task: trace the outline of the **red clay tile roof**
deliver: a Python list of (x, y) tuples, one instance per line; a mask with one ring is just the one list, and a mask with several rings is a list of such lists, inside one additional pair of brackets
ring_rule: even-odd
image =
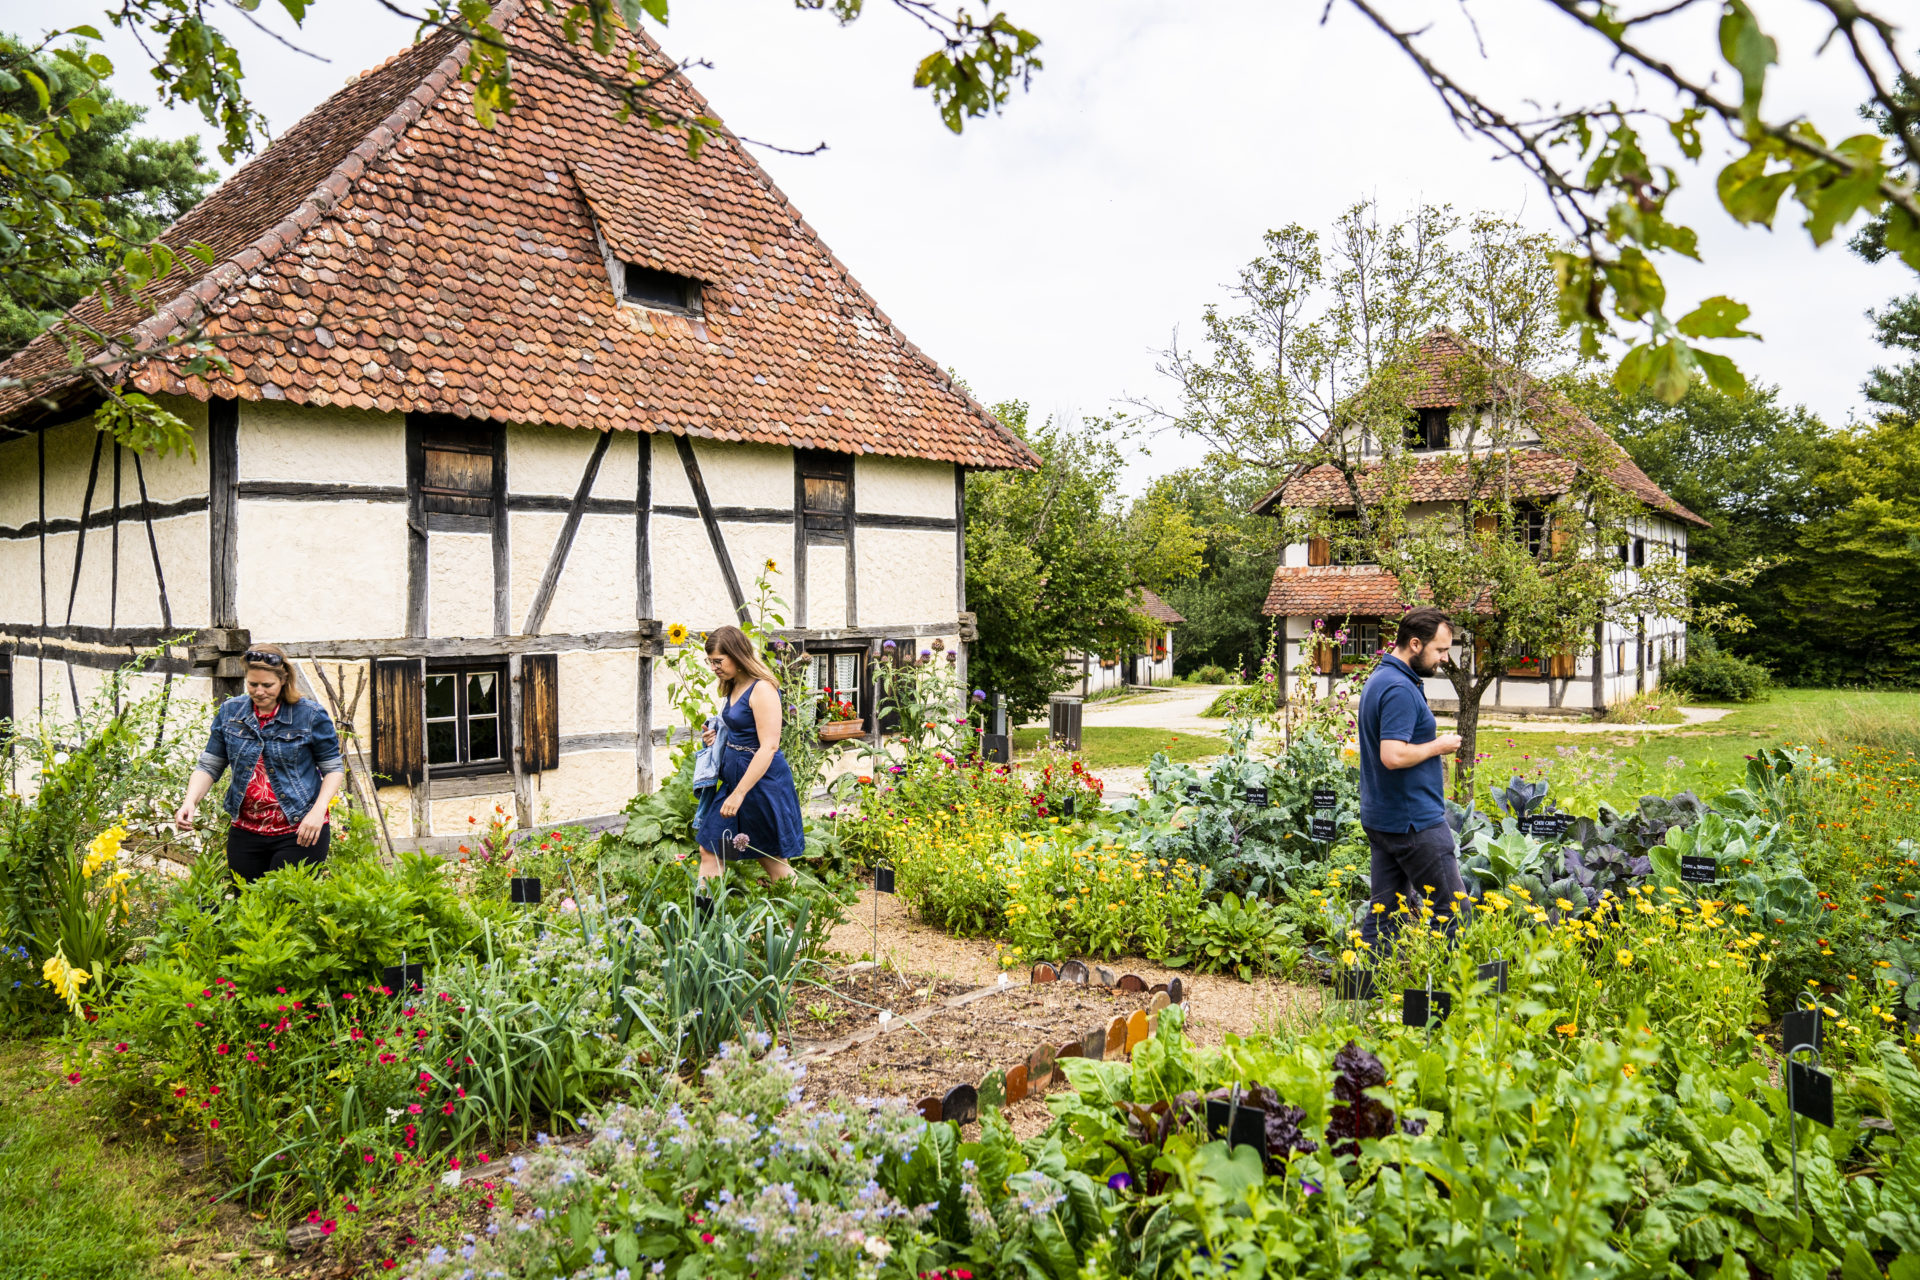
[[(488, 132), (474, 122), (460, 39), (443, 32), (409, 49), (330, 98), (180, 220), (164, 237), (173, 245), (204, 240), (216, 256), (168, 280), (168, 297), (134, 334), (144, 350), (203, 314), (234, 375), (186, 380), (157, 359), (136, 367), (131, 381), (142, 390), (461, 415), (513, 422), (672, 432), (718, 439), (936, 459), (974, 467), (1034, 467), (1038, 459), (894, 328), (734, 136), (723, 130), (692, 160), (679, 133), (619, 118), (611, 95), (527, 58), (515, 65), (516, 108)], [(704, 317), (669, 315), (616, 302), (599, 236), (619, 255), (702, 281)], [(0, 367), (0, 377), (58, 374), (66, 360), (56, 339), (45, 335)], [(497, 19), (517, 46), (552, 49), (559, 41), (549, 17), (500, 7)], [(72, 398), (86, 389), (70, 374), (0, 392), (0, 420), (22, 412), (37, 396)], [(664, 54), (636, 32), (600, 68), (618, 77), (630, 40), (650, 65), (664, 66)], [(695, 90), (676, 78), (662, 92), (688, 115), (713, 114)]]
[(1386, 570), (1373, 566), (1281, 567), (1276, 570), (1263, 611), (1268, 616), (1399, 616), (1409, 607), (1400, 597), (1397, 578)]
[[(1582, 446), (1596, 446), (1611, 464), (1606, 473), (1615, 484), (1656, 510), (1705, 528), (1710, 524), (1662, 491), (1598, 425), (1552, 388), (1536, 383), (1536, 422), (1544, 447), (1512, 450), (1516, 476), (1511, 492), (1513, 497), (1543, 497), (1567, 491), (1579, 464), (1571, 458), (1552, 451), (1558, 436), (1569, 452), (1582, 452)], [(1424, 338), (1414, 360), (1417, 371), (1408, 400), (1410, 408), (1458, 407), (1469, 397), (1459, 389), (1461, 367), (1473, 357), (1464, 342), (1446, 330), (1435, 330)], [(1345, 484), (1336, 468), (1324, 464), (1292, 475), (1252, 508), (1256, 514), (1267, 514), (1277, 507), (1321, 507), (1334, 504), (1348, 505)], [(1441, 454), (1418, 457), (1408, 487), (1412, 501), (1462, 501), (1469, 498), (1464, 470)]]
[(1148, 617), (1170, 626), (1184, 623), (1186, 619), (1154, 592), (1143, 587), (1137, 591), (1142, 610)]

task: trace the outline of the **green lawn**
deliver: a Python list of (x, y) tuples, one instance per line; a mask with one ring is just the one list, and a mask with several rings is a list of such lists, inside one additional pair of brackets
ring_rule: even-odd
[(1766, 702), (1731, 705), (1731, 714), (1713, 723), (1661, 731), (1626, 725), (1603, 733), (1563, 733), (1482, 728), (1479, 743), (1481, 782), (1503, 781), (1514, 774), (1537, 776), (1542, 768), (1563, 763), (1563, 751), (1598, 749), (1618, 761), (1638, 763), (1622, 773), (1616, 786), (1624, 793), (1655, 789), (1673, 759), (1685, 764), (1686, 778), (1678, 784), (1709, 794), (1740, 779), (1748, 758), (1757, 748), (1784, 743), (1869, 745), (1920, 751), (1920, 692), (1821, 690), (1777, 690)]
[[(0, 1041), (0, 1280), (117, 1280), (171, 1273), (196, 1253), (203, 1268), (223, 1235), (213, 1209), (184, 1174), (175, 1149), (148, 1138), (134, 1118), (100, 1114), (102, 1100), (88, 1085), (70, 1086), (58, 1072), (58, 1046), (49, 1042)], [(177, 1240), (185, 1253), (169, 1258), (167, 1249)], [(240, 1216), (226, 1206), (219, 1217)]]
[[(1212, 757), (1226, 751), (1225, 739), (1215, 736), (1129, 726), (1094, 726), (1083, 729), (1081, 758), (1088, 768), (1097, 772), (1103, 769), (1144, 766), (1156, 752), (1164, 750), (1174, 762), (1190, 762)], [(1013, 743), (1017, 753), (1030, 753), (1044, 741), (1046, 730), (1035, 727), (1016, 730)]]

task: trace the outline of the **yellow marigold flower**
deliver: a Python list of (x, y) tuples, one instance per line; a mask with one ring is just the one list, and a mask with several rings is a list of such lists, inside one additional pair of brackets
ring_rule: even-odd
[(1341, 964), (1351, 966), (1356, 961), (1356, 953), (1351, 950), (1346, 950), (1341, 953)]
[(1565, 898), (1555, 898), (1555, 905), (1562, 911), (1573, 910), (1573, 904)]
[(1577, 1023), (1573, 1022), (1559, 1025), (1554, 1028), (1557, 1033), (1570, 1038), (1576, 1034), (1578, 1030)]
[(1631, 950), (1621, 949), (1616, 954), (1616, 961), (1622, 967), (1630, 967), (1634, 961), (1634, 955)]

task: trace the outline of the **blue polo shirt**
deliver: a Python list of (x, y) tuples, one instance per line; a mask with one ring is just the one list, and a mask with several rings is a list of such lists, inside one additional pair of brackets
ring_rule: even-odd
[(1419, 744), (1435, 740), (1438, 726), (1426, 699), (1423, 683), (1406, 662), (1386, 653), (1366, 683), (1360, 701), (1358, 717), (1360, 785), (1360, 816), (1363, 826), (1384, 832), (1399, 833), (1423, 830), (1445, 821), (1445, 773), (1442, 758), (1435, 756), (1407, 769), (1390, 770), (1380, 761), (1380, 744), (1383, 739)]

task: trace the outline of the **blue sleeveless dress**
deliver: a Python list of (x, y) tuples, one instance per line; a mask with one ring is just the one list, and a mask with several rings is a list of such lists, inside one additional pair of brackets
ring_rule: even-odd
[[(752, 691), (751, 685), (721, 711), (728, 735), (720, 766), (721, 788), (698, 831), (700, 846), (729, 861), (765, 856), (793, 860), (804, 853), (803, 819), (790, 766), (777, 748), (765, 773), (744, 798), (739, 812), (730, 818), (721, 814), (721, 802), (746, 773), (759, 746), (756, 723), (749, 701)], [(746, 848), (736, 848), (738, 835), (746, 835)]]

